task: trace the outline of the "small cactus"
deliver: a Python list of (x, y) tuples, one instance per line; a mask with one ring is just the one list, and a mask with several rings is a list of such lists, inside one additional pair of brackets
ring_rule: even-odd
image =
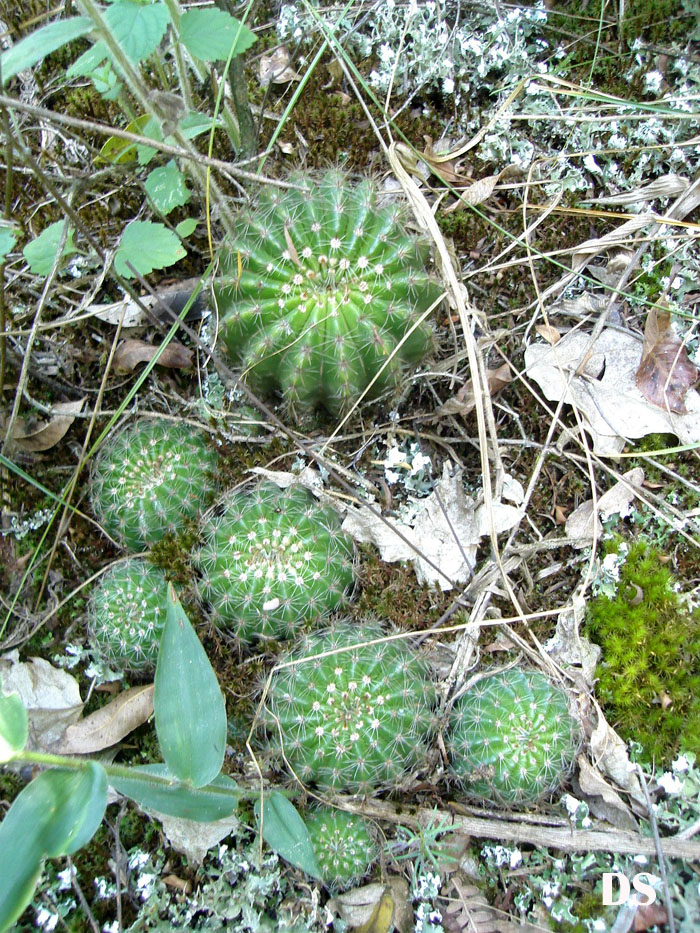
[[(271, 680), (264, 718), (273, 750), (282, 755), (300, 781), (316, 783), (320, 788), (366, 793), (401, 780), (409, 769), (420, 765), (426, 757), (426, 738), (432, 727), (436, 692), (425, 663), (403, 639), (364, 645), (385, 635), (379, 623), (350, 624), (346, 620), (327, 630), (305, 635), (283, 661), (295, 663), (277, 670)], [(308, 661), (303, 659), (325, 654)]]
[(360, 816), (325, 806), (318, 806), (305, 816), (305, 822), (324, 882), (330, 889), (343, 890), (359, 882), (367, 873), (379, 855), (379, 848), (372, 834), (369, 823)]
[(552, 684), (542, 672), (514, 668), (485, 677), (459, 699), (452, 709), (449, 742), (453, 770), (459, 782), (474, 796), (492, 803), (512, 805), (533, 803), (559, 786), (570, 770), (579, 746), (578, 726), (570, 711), (568, 693)]
[(119, 564), (106, 574), (91, 596), (88, 612), (88, 627), (102, 658), (112, 667), (137, 673), (147, 672), (155, 668), (160, 639), (166, 618), (168, 585), (163, 572), (139, 559), (133, 558)]
[(216, 454), (207, 444), (203, 435), (187, 425), (144, 419), (118, 433), (101, 451), (92, 474), (91, 495), (93, 509), (99, 521), (108, 533), (131, 551), (139, 551), (156, 543), (168, 532), (175, 533), (182, 528), (183, 519), (194, 518), (206, 503), (215, 487)]
[(440, 287), (428, 276), (429, 246), (406, 229), (406, 209), (397, 203), (381, 205), (376, 186), (368, 179), (353, 188), (342, 173), (330, 172), (320, 179), (301, 176), (293, 178), (300, 190), (264, 189), (250, 210), (241, 215), (239, 233), (224, 248), (214, 290), (224, 341), (232, 358), (242, 366), (251, 389), (263, 393), (280, 392), (290, 413), (303, 413), (323, 406), (333, 415), (344, 413), (375, 378), (369, 398), (399, 384), (403, 363), (416, 363), (424, 357), (432, 345), (431, 328), (419, 318), (441, 295)]
[(211, 606), (213, 623), (231, 631), (246, 643), (260, 637), (286, 638), (306, 622), (321, 619), (345, 603), (353, 578), (353, 540), (342, 531), (340, 517), (333, 509), (319, 504), (307, 489), (296, 484), (284, 490), (272, 483), (264, 482), (253, 489), (234, 492), (225, 500), (223, 513), (212, 518), (204, 527), (205, 542), (193, 561), (201, 573), (200, 594)]

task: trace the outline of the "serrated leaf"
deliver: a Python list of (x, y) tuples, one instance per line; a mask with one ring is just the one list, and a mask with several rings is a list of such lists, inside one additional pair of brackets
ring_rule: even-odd
[(145, 188), (147, 193), (154, 205), (162, 214), (166, 215), (174, 209), (187, 203), (191, 196), (185, 184), (185, 177), (172, 159), (166, 166), (152, 170), (145, 181)]
[(134, 273), (125, 265), (128, 261), (138, 273), (145, 276), (155, 269), (160, 269), (176, 263), (186, 255), (186, 251), (176, 234), (167, 229), (164, 225), (147, 221), (133, 221), (124, 230), (114, 261), (115, 270), (125, 278), (134, 278)]
[(192, 55), (204, 61), (227, 60), (233, 46), (233, 55), (240, 55), (253, 45), (256, 40), (255, 34), (246, 26), (226, 12), (212, 8), (190, 10), (182, 15), (180, 27), (180, 39)]
[[(40, 235), (25, 246), (23, 254), (28, 263), (32, 272), (39, 275), (48, 275), (53, 267), (63, 230), (64, 221), (59, 220), (47, 227)], [(69, 229), (63, 250), (62, 257), (75, 253), (77, 249), (73, 241), (73, 230)]]
[[(143, 808), (176, 817), (202, 822), (212, 822), (232, 815), (238, 807), (239, 794), (236, 783), (226, 775), (220, 774), (208, 785), (198, 788), (180, 783), (164, 763), (131, 768), (131, 776), (109, 776), (110, 783), (116, 790), (132, 799)], [(168, 782), (149, 780), (149, 776), (167, 778)]]
[(291, 802), (279, 792), (273, 791), (264, 795), (262, 809), (259, 798), (255, 804), (255, 813), (265, 841), (275, 852), (291, 864), (300, 868), (312, 877), (322, 880), (323, 876), (317, 861), (308, 831), (302, 818)]
[(186, 218), (175, 227), (176, 232), (181, 238), (185, 238), (191, 235), (197, 227), (197, 220), (193, 218)]
[(1, 59), (3, 84), (21, 71), (30, 68), (49, 54), (73, 40), (89, 33), (94, 26), (88, 17), (80, 16), (53, 22), (31, 33), (2, 54)]
[(15, 244), (16, 240), (14, 233), (9, 227), (0, 224), (0, 262), (10, 252)]
[(30, 901), (40, 874), (43, 858), (72, 853), (89, 841), (101, 822), (106, 805), (107, 784), (104, 769), (97, 763), (91, 762), (79, 771), (48, 771), (41, 774), (19, 793), (0, 826), (0, 931), (8, 928), (21, 914)]
[(132, 63), (136, 64), (146, 58), (154, 51), (165, 34), (169, 21), (169, 16), (166, 5), (160, 2), (144, 5), (128, 0), (119, 0), (106, 9), (102, 15), (113, 36)]
[(156, 730), (163, 757), (173, 774), (179, 779), (200, 787), (210, 783), (221, 772), (226, 744), (227, 728), (225, 704), (214, 670), (171, 585), (168, 589), (168, 603), (166, 621), (161, 639), (155, 676), (154, 702)]
[(17, 693), (12, 693), (7, 696), (0, 695), (0, 763), (9, 761), (14, 755), (25, 747), (28, 737), (28, 716), (25, 706)]

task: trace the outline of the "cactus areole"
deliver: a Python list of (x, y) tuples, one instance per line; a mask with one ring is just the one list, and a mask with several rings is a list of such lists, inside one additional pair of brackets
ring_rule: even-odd
[(237, 236), (223, 248), (214, 294), (222, 326), (223, 339), (232, 358), (242, 366), (250, 388), (265, 395), (278, 391), (290, 413), (305, 413), (324, 406), (332, 415), (343, 414), (367, 388), (369, 398), (399, 384), (403, 365), (420, 361), (431, 347), (432, 337), (425, 313), (438, 301), (441, 290), (428, 274), (429, 246), (406, 229), (406, 209), (397, 203), (381, 205), (376, 187), (369, 179), (353, 187), (342, 173), (330, 172), (321, 178), (293, 177), (299, 189), (265, 189), (247, 212), (241, 214)]

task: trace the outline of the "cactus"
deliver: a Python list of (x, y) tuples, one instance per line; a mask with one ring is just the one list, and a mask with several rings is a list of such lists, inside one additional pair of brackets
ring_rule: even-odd
[(325, 806), (318, 806), (305, 816), (305, 822), (322, 876), (327, 887), (337, 890), (343, 890), (360, 881), (367, 873), (379, 854), (379, 848), (372, 834), (369, 823), (360, 816)]
[(332, 508), (320, 505), (305, 487), (294, 485), (284, 490), (272, 483), (264, 482), (253, 489), (236, 491), (225, 500), (223, 513), (212, 518), (204, 528), (205, 543), (194, 557), (195, 566), (201, 571), (200, 594), (211, 606), (214, 624), (228, 629), (246, 643), (260, 637), (286, 638), (306, 622), (319, 620), (344, 604), (353, 581), (353, 540), (342, 531), (340, 518)]
[(263, 718), (273, 750), (282, 754), (296, 776), (303, 782), (315, 782), (320, 788), (366, 793), (401, 780), (409, 769), (424, 763), (427, 737), (433, 723), (432, 708), (437, 696), (424, 661), (402, 640), (363, 644), (385, 636), (380, 624), (372, 622), (360, 624), (343, 621), (324, 631), (312, 633), (303, 638), (282, 662), (297, 662), (276, 670), (271, 680)]
[(579, 747), (578, 726), (569, 709), (569, 698), (564, 690), (552, 684), (545, 675), (537, 671), (513, 668), (487, 676), (456, 701), (452, 711), (449, 744), (454, 774), (472, 796), (494, 803), (511, 805), (533, 803), (559, 786), (569, 771)]
[(88, 612), (88, 627), (102, 658), (112, 667), (137, 673), (147, 672), (155, 667), (161, 634), (165, 623), (167, 602), (167, 582), (163, 572), (139, 559), (133, 558), (119, 564), (106, 574), (91, 596)]
[(432, 344), (430, 327), (419, 319), (438, 299), (442, 291), (426, 272), (430, 247), (406, 229), (406, 209), (396, 203), (381, 206), (376, 186), (368, 179), (353, 188), (341, 172), (329, 172), (319, 180), (304, 176), (293, 178), (300, 190), (263, 190), (254, 206), (240, 217), (240, 233), (224, 247), (214, 293), (222, 325), (222, 334), (230, 355), (242, 366), (251, 389), (263, 393), (279, 390), (290, 413), (302, 413), (324, 406), (333, 416), (344, 412), (373, 381), (368, 398), (398, 385), (403, 363), (416, 363), (426, 355)]
[(216, 453), (208, 446), (203, 435), (186, 424), (174, 424), (163, 421), (141, 420), (118, 434), (102, 449), (94, 468), (91, 486), (91, 497), (94, 512), (105, 530), (128, 550), (139, 551), (158, 542), (168, 532), (175, 533), (181, 528), (183, 519), (194, 518), (204, 505), (215, 488)]

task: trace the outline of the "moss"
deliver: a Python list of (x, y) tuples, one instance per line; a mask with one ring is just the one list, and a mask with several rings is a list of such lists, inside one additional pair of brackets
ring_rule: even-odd
[[(679, 750), (700, 753), (700, 610), (689, 611), (674, 587), (674, 580), (662, 554), (642, 539), (632, 544), (622, 568), (615, 598), (599, 596), (589, 604), (585, 633), (601, 645), (602, 661), (598, 669), (597, 693), (609, 719), (624, 738), (640, 742), (649, 761), (666, 765)], [(620, 540), (608, 545), (608, 553), (620, 552)]]

